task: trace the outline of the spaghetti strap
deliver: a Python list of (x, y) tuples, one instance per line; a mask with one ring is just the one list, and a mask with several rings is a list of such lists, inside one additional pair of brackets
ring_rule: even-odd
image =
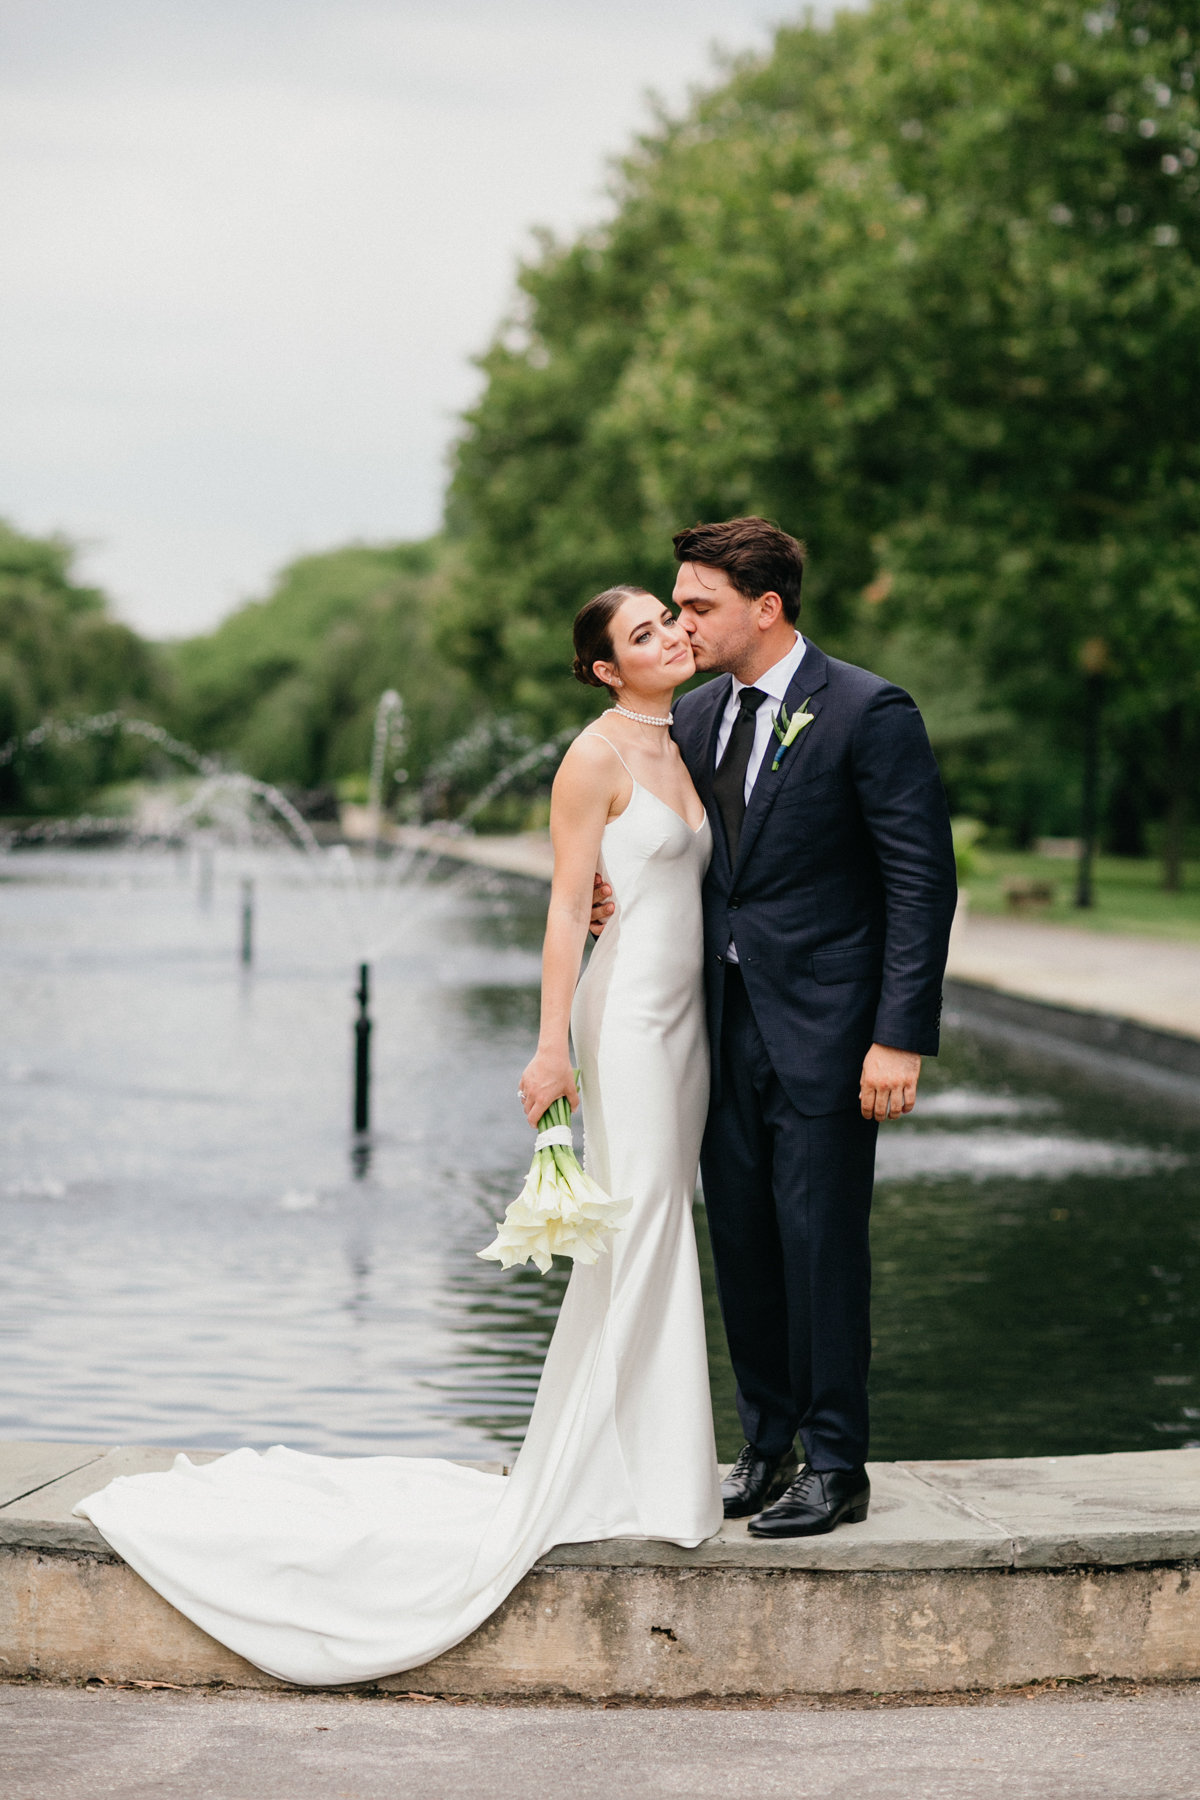
[(618, 749), (607, 736), (596, 728), (591, 727), (581, 735), (596, 737), (607, 744), (617, 756), (635, 786), (639, 785)]

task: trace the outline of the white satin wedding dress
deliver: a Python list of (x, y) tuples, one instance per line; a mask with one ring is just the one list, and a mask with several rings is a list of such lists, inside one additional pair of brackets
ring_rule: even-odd
[(586, 1166), (610, 1195), (633, 1200), (626, 1224), (596, 1265), (573, 1268), (516, 1469), (506, 1479), (430, 1458), (335, 1459), (273, 1448), (262, 1454), (245, 1448), (198, 1467), (181, 1454), (170, 1472), (119, 1478), (75, 1508), (152, 1587), (208, 1633), (270, 1674), (307, 1686), (361, 1682), (424, 1664), (466, 1637), (494, 1611), (538, 1558), (554, 1545), (616, 1537), (661, 1538), (692, 1548), (718, 1530), (722, 1515), (711, 1414), (701, 1293), (691, 1211), (708, 1090), (708, 1051), (704, 1016), (700, 887), (712, 846), (707, 820), (695, 832), (662, 800), (635, 783), (630, 804), (602, 835), (601, 872), (613, 888), (617, 907), (577, 988), (571, 1029), (581, 1067)]

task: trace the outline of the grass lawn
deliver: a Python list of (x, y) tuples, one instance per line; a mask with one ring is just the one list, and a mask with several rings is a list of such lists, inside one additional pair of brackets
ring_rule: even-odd
[[(1200, 862), (1186, 865), (1183, 892), (1171, 895), (1162, 889), (1161, 865), (1157, 860), (1098, 857), (1094, 866), (1095, 905), (1089, 910), (1073, 906), (1076, 877), (1076, 863), (1027, 853), (978, 851), (978, 872), (967, 882), (972, 913), (1027, 918), (1034, 921), (1069, 924), (1080, 928), (1200, 941)], [(1007, 901), (1003, 884), (1012, 881), (1051, 883), (1055, 893), (1051, 903), (1013, 911)]]

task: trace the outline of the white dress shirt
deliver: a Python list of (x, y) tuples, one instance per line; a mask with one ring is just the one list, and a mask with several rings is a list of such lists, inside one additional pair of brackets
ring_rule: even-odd
[[(730, 694), (719, 729), (716, 750), (716, 766), (718, 766), (728, 744), (740, 707), (740, 696), (745, 687), (752, 686), (768, 697), (759, 705), (755, 718), (755, 735), (746, 774), (744, 795), (747, 805), (769, 744), (776, 741), (773, 724), (792, 680), (805, 654), (806, 644), (801, 634), (797, 633), (795, 642), (786, 655), (752, 683), (745, 683), (734, 677)], [(727, 961), (737, 965), (739, 960), (732, 936), (727, 949)]]
[(775, 740), (773, 724), (791, 682), (805, 654), (806, 642), (798, 632), (795, 643), (785, 656), (752, 683), (745, 683), (734, 677), (730, 694), (718, 733), (715, 766), (719, 766), (740, 709), (740, 695), (747, 686), (752, 686), (767, 696), (755, 715), (755, 736), (746, 773), (744, 795), (747, 805), (769, 743)]

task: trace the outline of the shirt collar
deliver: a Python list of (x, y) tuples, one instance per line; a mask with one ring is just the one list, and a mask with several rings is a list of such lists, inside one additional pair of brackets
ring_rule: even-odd
[(741, 682), (735, 675), (732, 682), (731, 701), (736, 701), (744, 688), (751, 685), (776, 703), (775, 710), (785, 697), (789, 686), (804, 655), (806, 646), (803, 636), (797, 632), (795, 642), (787, 654), (752, 683)]

